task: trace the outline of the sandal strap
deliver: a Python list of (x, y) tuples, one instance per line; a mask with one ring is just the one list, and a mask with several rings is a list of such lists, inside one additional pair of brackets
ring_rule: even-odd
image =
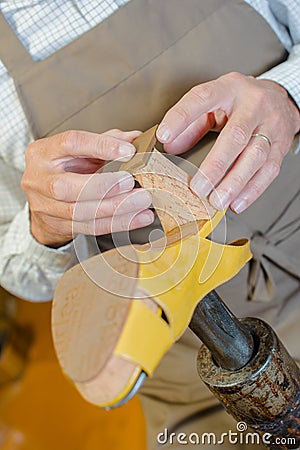
[[(225, 245), (215, 243), (198, 235), (194, 235), (167, 249), (151, 263), (146, 263), (146, 251), (139, 254), (141, 261), (138, 287), (155, 302), (159, 305), (159, 310), (155, 312), (151, 310), (140, 300), (133, 300), (130, 312), (114, 353), (136, 363), (150, 376), (153, 372), (164, 355), (172, 345), (185, 331), (192, 317), (195, 307), (204, 296), (217, 287), (235, 276), (252, 256), (250, 249), (250, 242), (246, 239), (241, 239)], [(194, 263), (186, 275), (183, 273), (186, 269), (186, 262), (194, 252), (198, 253)], [(183, 279), (177, 283), (172, 276), (175, 272), (180, 274), (181, 270)], [(161, 316), (162, 310), (166, 316), (167, 322)], [(168, 272), (163, 270), (169, 266), (173, 268)], [(157, 288), (163, 290), (162, 294), (158, 294)], [(172, 262), (177, 267), (172, 266)]]
[(161, 310), (159, 307), (156, 313), (148, 307), (139, 299), (134, 299), (132, 304), (127, 321), (114, 351), (114, 354), (124, 357), (124, 358), (136, 363), (146, 372), (150, 377), (163, 356), (173, 344), (174, 340), (171, 328), (161, 316)]

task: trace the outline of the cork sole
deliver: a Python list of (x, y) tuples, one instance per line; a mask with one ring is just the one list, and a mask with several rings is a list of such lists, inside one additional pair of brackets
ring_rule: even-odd
[[(61, 366), (65, 374), (73, 381), (80, 392), (89, 402), (99, 405), (110, 403), (122, 393), (133, 386), (141, 371), (137, 365), (114, 354), (114, 349), (119, 339), (130, 310), (137, 285), (138, 269), (138, 263), (126, 259), (114, 249), (108, 252), (93, 257), (67, 271), (58, 284), (53, 301), (52, 316), (52, 329), (54, 345)], [(150, 308), (154, 310), (158, 307), (149, 298), (141, 300)]]

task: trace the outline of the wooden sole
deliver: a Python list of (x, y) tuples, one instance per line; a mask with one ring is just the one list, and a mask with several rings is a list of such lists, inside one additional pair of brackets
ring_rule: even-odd
[[(128, 386), (134, 384), (140, 373), (141, 369), (135, 364), (131, 362), (113, 354), (115, 348), (127, 319), (137, 286), (138, 263), (126, 260), (115, 248), (108, 252), (93, 257), (67, 271), (58, 284), (53, 301), (52, 316), (52, 322), (53, 338), (56, 351), (60, 364), (64, 372), (75, 384), (77, 388), (88, 401), (98, 405), (108, 403), (118, 396)], [(152, 311), (158, 308), (152, 300), (146, 298), (142, 300)], [(108, 291), (108, 287), (114, 287), (115, 294)]]

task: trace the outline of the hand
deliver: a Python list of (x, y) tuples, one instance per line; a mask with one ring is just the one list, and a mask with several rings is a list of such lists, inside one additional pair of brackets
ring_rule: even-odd
[[(282, 161), (300, 127), (300, 118), (299, 109), (282, 86), (272, 81), (260, 80), (237, 73), (230, 73), (210, 82), (199, 85), (193, 88), (173, 107), (167, 112), (157, 131), (157, 137), (164, 145), (166, 152), (173, 154), (180, 154), (193, 146), (210, 130), (222, 130), (210, 152), (191, 181), (191, 189), (201, 197), (209, 197), (210, 203), (218, 209), (224, 209), (230, 206), (233, 211), (240, 213), (253, 203), (264, 191), (279, 173)], [(258, 132), (268, 137), (270, 141), (260, 136), (253, 137)]]
[(111, 130), (101, 134), (79, 131), (68, 131), (36, 141), (27, 147), (26, 156), (26, 167), (22, 180), (22, 187), (26, 194), (30, 208), (31, 231), (36, 240), (47, 246), (58, 247), (73, 239), (75, 234), (98, 235), (110, 233), (113, 225), (113, 231), (127, 230), (142, 227), (151, 223), (154, 218), (152, 211), (147, 209), (151, 203), (151, 194), (143, 189), (134, 189), (134, 179), (128, 172), (102, 173), (97, 173), (107, 160), (121, 159), (126, 162), (134, 155), (135, 147), (130, 143), (141, 132), (124, 132), (117, 130)]

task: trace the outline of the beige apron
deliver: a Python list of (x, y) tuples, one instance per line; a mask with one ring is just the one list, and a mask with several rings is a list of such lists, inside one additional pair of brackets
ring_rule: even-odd
[[(87, 33), (42, 61), (34, 63), (0, 14), (0, 57), (15, 80), (15, 84), (34, 137), (38, 138), (68, 129), (79, 129), (101, 132), (110, 128), (133, 129), (146, 129), (161, 120), (166, 110), (172, 105), (191, 87), (230, 71), (238, 71), (256, 76), (286, 58), (286, 53), (274, 33), (261, 17), (246, 2), (235, 0), (133, 0), (114, 14)], [(282, 338), (293, 355), (300, 358), (298, 326), (300, 315), (298, 306), (300, 269), (297, 257), (300, 247), (300, 195), (300, 157), (289, 155), (278, 178), (258, 202), (239, 216), (228, 213), (228, 229), (229, 239), (241, 236), (253, 237), (254, 261), (238, 276), (218, 290), (237, 315), (252, 315), (264, 318), (277, 327)], [(156, 448), (155, 436), (166, 427), (177, 432), (203, 432), (236, 430), (234, 423), (224, 412), (215, 408), (216, 403), (196, 374), (195, 362), (199, 341), (188, 331), (164, 358), (152, 379), (147, 380), (141, 394), (148, 425), (149, 450)], [(186, 157), (198, 165), (211, 146), (214, 139), (212, 135), (206, 137), (201, 145), (189, 152)], [(254, 301), (247, 301), (249, 292)], [(170, 449), (182, 448), (173, 444)]]

